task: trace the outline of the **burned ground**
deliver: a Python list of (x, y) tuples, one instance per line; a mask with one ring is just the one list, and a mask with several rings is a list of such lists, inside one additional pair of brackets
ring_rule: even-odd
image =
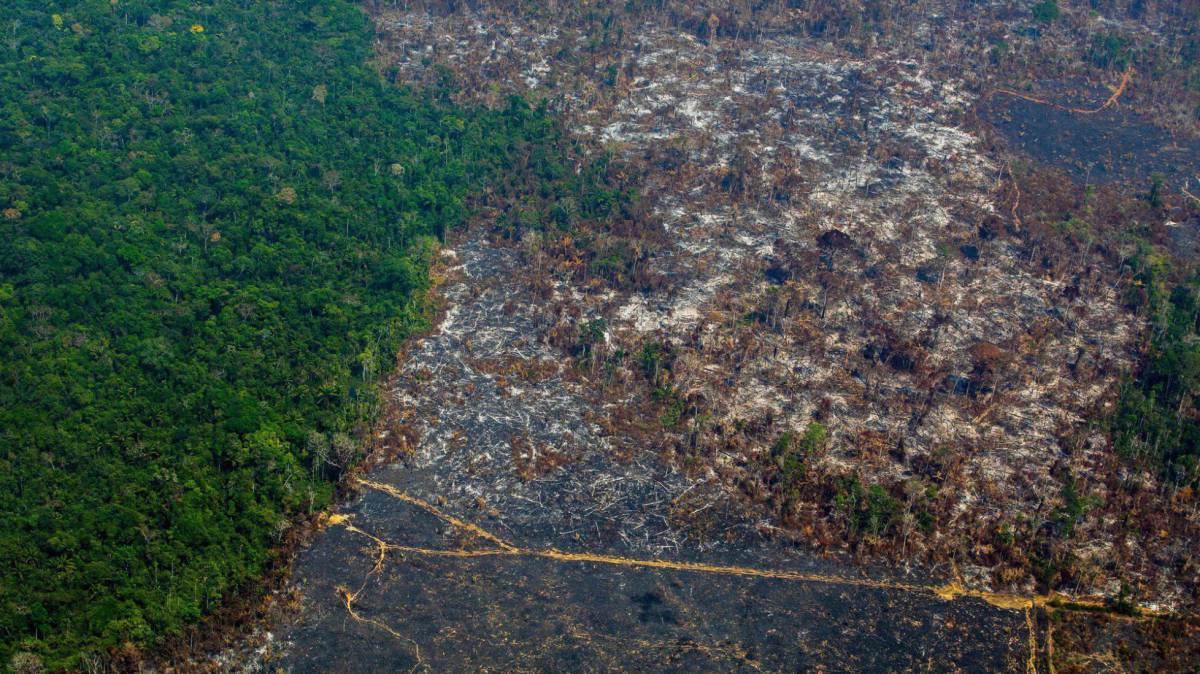
[[(1055, 62), (1028, 98), (995, 93), (1018, 85), (980, 74), (996, 54), (945, 40), (961, 32), (995, 44), (994, 27), (951, 10), (911, 29), (928, 48), (847, 45), (791, 30), (762, 30), (742, 39), (728, 17), (696, 23), (651, 16), (588, 24), (575, 11), (533, 22), (507, 11), (469, 6), (446, 12), (390, 9), (378, 11), (380, 67), (397, 81), (419, 84), (452, 73), (468, 100), (499, 106), (509, 92), (547, 101), (578, 140), (638, 175), (644, 231), (565, 232), (543, 225), (489, 243), (487, 222), (447, 252), (446, 315), (438, 331), (406, 354), (394, 398), (406, 452), (368, 475), (369, 485), (296, 565), (302, 608), (276, 626), (267, 658), (297, 672), (386, 663), (397, 668), (546, 670), (1037, 670), (1053, 648), (1053, 614), (1040, 610), (1050, 590), (1098, 606), (1130, 587), (1144, 610), (1187, 612), (1194, 609), (1200, 524), (1191, 492), (1169, 494), (1157, 475), (1131, 467), (1115, 455), (1104, 422), (1139, 360), (1146, 325), (1129, 307), (1128, 223), (1182, 252), (1194, 248), (1195, 209), (1185, 197), (1197, 141), (1185, 119), (1151, 95), (1167, 85), (1107, 71), (1073, 93), (1062, 87), (1080, 68)], [(476, 554), (483, 540), (403, 499), (427, 503), (487, 531), (512, 549)], [(1054, 661), (1064, 666), (1107, 632), (1071, 630)], [(688, 570), (689, 561), (727, 569), (781, 570), (791, 581)], [(1153, 172), (1168, 176), (1164, 205), (1143, 195)], [(1015, 29), (1006, 34), (1032, 64), (1038, 43)], [(963, 583), (977, 598), (940, 595), (948, 581)], [(667, 566), (630, 566), (616, 560), (658, 560)], [(878, 586), (841, 582), (865, 574)]]
[[(996, 87), (967, 83), (936, 67), (879, 49), (869, 60), (840, 54), (822, 42), (786, 34), (764, 35), (751, 42), (710, 40), (651, 20), (623, 27), (621, 49), (576, 59), (596, 37), (568, 23), (547, 31), (499, 14), (382, 14), (382, 52), (396, 77), (419, 82), (426, 78), (431, 55), (486, 97), (510, 90), (550, 99), (573, 130), (643, 170), (645, 201), (668, 235), (646, 262), (657, 281), (630, 292), (588, 284), (558, 302), (558, 341), (565, 350), (586, 321), (604, 319), (604, 339), (584, 374), (614, 407), (604, 428), (660, 449), (668, 461), (740, 494), (747, 506), (773, 513), (773, 525), (833, 548), (843, 545), (858, 516), (835, 508), (835, 496), (858, 501), (849, 510), (869, 509), (872, 488), (889, 510), (886, 523), (850, 542), (854, 549), (932, 561), (954, 559), (976, 580), (1032, 590), (1036, 584), (1086, 594), (1115, 593), (1120, 579), (1135, 581), (1155, 602), (1180, 605), (1188, 593), (1173, 572), (1192, 554), (1103, 517), (1089, 517), (1071, 530), (1088, 545), (1053, 540), (1034, 553), (1063, 506), (1062, 491), (1076, 479), (1089, 500), (1116, 502), (1109, 477), (1119, 470), (1104, 432), (1090, 423), (1112, 408), (1120, 380), (1134, 370), (1142, 325), (1126, 307), (1120, 254), (1060, 243), (1076, 233), (1071, 209), (1087, 210), (1069, 180), (1054, 180), (1003, 151), (977, 116), (979, 99)], [(803, 470), (785, 480), (770, 449), (782, 436), (801, 433), (815, 421), (828, 431), (828, 440), (804, 457)], [(648, 384), (635, 358), (612, 358), (648, 349), (669, 353), (670, 364)], [(530, 244), (529, 260), (584, 254)], [(1131, 124), (1124, 113), (1078, 124)], [(1169, 516), (1186, 531), (1197, 526), (1182, 514)]]
[[(745, 512), (720, 489), (675, 470), (647, 449), (615, 461), (607, 439), (580, 416), (590, 407), (574, 382), (558, 373), (531, 381), (513, 367), (487, 375), (468, 363), (536, 359), (553, 353), (543, 341), (555, 318), (527, 300), (505, 308), (506, 301), (523, 296), (515, 251), (468, 240), (448, 254), (458, 265), (443, 288), (449, 308), (439, 329), (409, 353), (398, 397), (413, 414), (395, 422), (414, 425), (421, 442), (363, 478), (362, 494), (332, 515), (327, 531), (299, 556), (294, 573), (298, 598), (250, 659), (259, 666), (297, 672), (406, 670), (429, 671), (777, 671), (787, 669), (890, 671), (913, 669), (1021, 670), (1029, 659), (1030, 634), (1024, 611), (946, 592), (947, 572), (845, 566), (761, 535), (754, 513)], [(520, 451), (578, 446), (578, 455), (543, 476), (523, 475), (509, 438), (527, 438)], [(680, 508), (690, 529), (671, 525)]]
[[(1155, 176), (1162, 176), (1163, 188), (1177, 193), (1181, 185), (1196, 181), (1197, 158), (1200, 154), (1200, 140), (1178, 135), (1153, 124), (1135, 110), (1116, 105), (1092, 114), (1081, 114), (1064, 108), (1068, 103), (1057, 106), (998, 92), (991, 97), (980, 114), (1001, 132), (1012, 147), (1042, 163), (1064, 169), (1076, 181), (1092, 184), (1126, 181), (1150, 189)], [(1074, 88), (1050, 86), (1042, 97), (1065, 102), (1077, 99), (1080, 106), (1105, 99), (1111, 92), (1101, 88), (1085, 87), (1082, 95)]]

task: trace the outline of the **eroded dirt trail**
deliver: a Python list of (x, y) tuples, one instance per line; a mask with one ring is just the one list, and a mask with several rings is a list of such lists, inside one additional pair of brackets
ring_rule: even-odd
[[(365, 476), (361, 495), (330, 517), (330, 525), (297, 560), (294, 578), (303, 599), (297, 612), (277, 627), (264, 665), (292, 672), (469, 671), (1026, 671), (1034, 666), (1036, 631), (1023, 600), (992, 605), (980, 596), (963, 596), (942, 576), (884, 574), (820, 560), (759, 538), (753, 521), (736, 518), (721, 489), (667, 469), (649, 452), (619, 459), (589, 419), (589, 401), (558, 370), (556, 351), (543, 345), (544, 331), (553, 324), (515, 277), (516, 254), (474, 240), (457, 247), (459, 265), (443, 290), (449, 308), (440, 329), (411, 352), (395, 394), (420, 439), (414, 452)], [(704, 537), (672, 525), (681, 503), (692, 520), (711, 513)], [(563, 455), (548, 464), (534, 454), (553, 450)]]

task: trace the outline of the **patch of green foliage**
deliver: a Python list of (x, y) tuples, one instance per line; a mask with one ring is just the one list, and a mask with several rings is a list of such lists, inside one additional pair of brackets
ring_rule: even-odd
[(989, 53), (992, 63), (996, 65), (1000, 64), (1011, 51), (1011, 45), (1006, 41), (1002, 39), (996, 39), (992, 44)]
[(1087, 60), (1098, 68), (1123, 70), (1129, 65), (1130, 53), (1125, 39), (1116, 34), (1097, 34), (1092, 36), (1086, 55)]
[(799, 440), (799, 450), (805, 454), (812, 454), (824, 447), (827, 441), (828, 433), (824, 425), (817, 422), (810, 422), (806, 428), (805, 432)]
[(659, 342), (647, 342), (639, 354), (639, 361), (644, 375), (654, 388), (658, 388), (669, 371), (673, 359), (669, 346)]
[(606, 322), (602, 317), (594, 320), (584, 321), (578, 327), (578, 336), (572, 348), (572, 352), (579, 367), (591, 367), (595, 355), (595, 347), (599, 344), (603, 344), (605, 340)]
[(1156, 209), (1161, 208), (1163, 204), (1162, 197), (1165, 184), (1165, 177), (1162, 173), (1155, 172), (1150, 177), (1150, 185), (1149, 189), (1145, 195), (1145, 199), (1151, 208)]
[(892, 495), (881, 485), (876, 484), (865, 488), (856, 476), (849, 476), (838, 479), (834, 501), (834, 508), (841, 512), (846, 519), (848, 536), (854, 537), (864, 534), (879, 537), (888, 536), (900, 523), (903, 507), (900, 500)]
[[(567, 140), (559, 138), (556, 143), (539, 142), (521, 146), (526, 154), (514, 158), (514, 172), (508, 178), (521, 178), (532, 182), (523, 185), (517, 207), (506, 209), (496, 220), (493, 227), (504, 239), (520, 241), (527, 232), (567, 233), (577, 237), (591, 237), (603, 224), (616, 217), (633, 218), (628, 208), (639, 199), (631, 180), (618, 178), (625, 167), (617, 164), (610, 155), (604, 154), (579, 166), (578, 171), (567, 165), (564, 149), (569, 152), (575, 149), (573, 145), (565, 148), (560, 145)], [(596, 250), (586, 247), (589, 256), (588, 264), (598, 276), (606, 277), (620, 285), (628, 281), (623, 255), (629, 251), (627, 247), (614, 254), (600, 247)], [(605, 260), (615, 254), (621, 263)], [(616, 246), (627, 245), (617, 241)]]
[(664, 386), (657, 387), (652, 393), (652, 398), (663, 406), (663, 411), (660, 417), (660, 421), (665, 428), (674, 428), (679, 424), (687, 408), (686, 400), (675, 386)]
[(793, 485), (803, 477), (807, 458), (825, 447), (827, 440), (827, 429), (818, 422), (810, 422), (802, 435), (791, 431), (786, 431), (777, 438), (772, 447), (771, 454), (780, 470), (781, 477), (785, 485)]
[(185, 2), (181, 0), (6, 1), (0, 8), (6, 43), (0, 50), (0, 523), (0, 668), (18, 652), (54, 668), (75, 666), (88, 654), (127, 644), (140, 648), (179, 631), (263, 571), (286, 523), (329, 502), (332, 482), (356, 458), (353, 437), (377, 408), (374, 380), (388, 370), (401, 340), (426, 321), (427, 258), (438, 237), (465, 219), (468, 196), (488, 183), (501, 195), (538, 181), (574, 198), (588, 214), (611, 210), (621, 195), (575, 178), (546, 115), (515, 99), (498, 111), (454, 108), (444, 94), (415, 95), (388, 84), (368, 64), (372, 35), (368, 18), (345, 1)]
[(651, 399), (662, 407), (659, 419), (662, 425), (667, 428), (674, 428), (683, 420), (688, 410), (686, 398), (671, 381), (671, 368), (674, 362), (674, 354), (669, 344), (658, 342), (646, 342), (638, 355), (638, 361), (644, 376), (651, 387)]
[[(589, 247), (590, 259), (588, 263), (588, 271), (591, 276), (605, 280), (615, 287), (627, 288), (632, 286), (636, 267), (640, 259), (640, 253), (628, 240), (622, 239), (617, 240)], [(635, 198), (632, 194), (625, 198)]]
[(1045, 0), (1033, 6), (1032, 11), (1033, 18), (1038, 22), (1044, 24), (1049, 24), (1059, 17), (1060, 9), (1057, 0)]
[(1075, 528), (1087, 512), (1100, 504), (1098, 497), (1081, 495), (1077, 481), (1073, 476), (1068, 475), (1064, 481), (1062, 491), (1063, 505), (1056, 509), (1054, 518), (1063, 536), (1069, 538), (1074, 535)]
[(1170, 482), (1182, 486), (1200, 486), (1200, 417), (1194, 403), (1200, 391), (1200, 296), (1200, 275), (1193, 273), (1183, 281), (1172, 284), (1170, 262), (1145, 244), (1129, 262), (1134, 275), (1129, 298), (1132, 305), (1147, 315), (1151, 325), (1148, 355), (1139, 375), (1125, 387), (1111, 424), (1116, 449), (1127, 458), (1156, 467)]

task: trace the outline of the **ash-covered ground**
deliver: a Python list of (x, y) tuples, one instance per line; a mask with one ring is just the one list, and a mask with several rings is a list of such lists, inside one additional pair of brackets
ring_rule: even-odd
[[(1051, 206), (1021, 199), (1020, 179), (1047, 149), (1042, 120), (1073, 113), (980, 89), (979, 75), (947, 66), (947, 53), (921, 61), (902, 49), (879, 49), (868, 58), (852, 57), (830, 42), (770, 32), (753, 40), (711, 39), (650, 19), (621, 30), (621, 50), (588, 57), (599, 37), (575, 25), (549, 26), (487, 11), (415, 12), (381, 13), (380, 51), (399, 80), (422, 83), (434, 66), (450, 68), (471, 98), (490, 100), (512, 90), (550, 101), (574, 132), (644, 170), (642, 194), (667, 234), (644, 263), (662, 282), (627, 293), (589, 287), (559, 296), (560, 335), (580, 330), (587, 319), (605, 319), (604, 352), (637, 353), (648, 345), (670, 351), (669, 393), (684, 402), (690, 422), (639, 434), (672, 464), (686, 467), (773, 514), (771, 523), (824, 545), (842, 538), (846, 525), (830, 505), (830, 492), (846, 480), (880, 488), (900, 503), (883, 536), (863, 537), (858, 548), (908, 559), (958, 559), (966, 576), (979, 585), (1034, 592), (1033, 554), (1003, 541), (1034, 537), (1060, 514), (1068, 481), (1097, 503), (1118, 502), (1112, 484), (1127, 481), (1101, 424), (1137, 361), (1142, 322), (1124, 305), (1125, 279), (1087, 246), (1056, 259), (1021, 228)], [(1186, 607), (1197, 570), (1188, 536), (1158, 536), (1146, 526), (1129, 526), (1119, 512), (1080, 521), (1068, 553), (1074, 571), (1053, 588), (1077, 595), (1116, 595), (1122, 581), (1135, 584), (1147, 604)], [(1148, 132), (1140, 117), (1107, 114), (1094, 118), (1077, 114), (1072, 133), (1054, 141), (1075, 148), (1088, 133), (1125, 160), (1105, 173), (1100, 148), (1079, 160), (1056, 153), (1070, 171), (1136, 175), (1162, 164), (1178, 177), (1184, 150), (1158, 147), (1167, 131)], [(801, 434), (815, 422), (828, 430), (825, 442), (805, 456), (805, 474), (794, 489), (780, 488), (774, 444), (787, 433)], [(653, 417), (635, 359), (625, 359), (615, 376), (590, 374), (608, 401)], [(1019, 114), (1029, 115), (1038, 134), (1006, 127)], [(958, 45), (963, 62), (979, 58), (969, 39)], [(1196, 530), (1194, 512), (1171, 525)], [(646, 429), (617, 420), (618, 435)], [(972, 32), (952, 17), (944, 31)], [(526, 260), (541, 260), (538, 245), (528, 244)], [(1153, 490), (1155, 475), (1135, 476)], [(1011, 152), (996, 148), (1011, 133)]]
[[(511, 90), (549, 103), (575, 135), (604, 148), (639, 170), (643, 199), (666, 235), (635, 242), (649, 283), (618, 292), (593, 282), (556, 298), (557, 343), (565, 348), (602, 318), (606, 329), (583, 377), (603, 392), (606, 432), (657, 447), (666, 462), (723, 485), (747, 507), (770, 513), (768, 524), (826, 549), (845, 543), (846, 518), (832, 503), (848, 481), (900, 501), (886, 525), (849, 543), (858, 552), (929, 562), (955, 559), (973, 584), (1031, 592), (1039, 585), (1078, 596), (1113, 596), (1128, 582), (1149, 607), (1186, 609), (1194, 603), (1197, 516), (1184, 502), (1150, 507), (1159, 477), (1133, 473), (1116, 457), (1103, 424), (1138, 362), (1145, 324), (1126, 304), (1131, 282), (1121, 262), (1132, 250), (1120, 232), (1143, 219), (1175, 241), (1195, 229), (1156, 212), (1114, 216), (1111, 223), (1080, 227), (1080, 219), (1104, 206), (1088, 203), (1092, 187), (1117, 181), (1134, 193), (1156, 172), (1173, 193), (1193, 179), (1196, 136), (1150, 122), (1175, 119), (1152, 101), (1157, 84), (1128, 69), (1086, 87), (1067, 73), (1087, 70), (1068, 42), (1022, 26), (1019, 13), (992, 24), (933, 2), (926, 18), (908, 17), (908, 39), (845, 50), (839, 40), (816, 40), (790, 28), (806, 16), (780, 13), (775, 26), (743, 38), (716, 10), (657, 16), (590, 18), (564, 8), (562, 21), (502, 10), (379, 13), (381, 60), (401, 82), (425, 83), (442, 67), (461, 79), (466, 100), (497, 103)], [(1041, 57), (1055, 68), (1041, 85), (992, 65), (996, 29), (1031, 63)], [(802, 477), (781, 477), (780, 439), (801, 435), (816, 422), (827, 431), (821, 444), (805, 454)], [(1104, 18), (1105, 30), (1127, 31), (1128, 40), (1165, 40), (1177, 26)], [(649, 347), (662, 351), (668, 374), (646, 385), (635, 356)], [(554, 256), (544, 238), (526, 242), (526, 265), (543, 269)], [(1070, 522), (1070, 537), (1059, 521), (1073, 491), (1096, 508)], [(1047, 182), (1075, 186), (1082, 204), (1046, 198)], [(660, 417), (683, 420), (648, 429)]]
[[(938, 596), (949, 575), (849, 567), (765, 539), (716, 485), (686, 477), (649, 451), (615, 459), (607, 441), (587, 419), (591, 403), (562, 373), (561, 358), (544, 342), (556, 318), (525, 298), (516, 252), (473, 239), (445, 253), (456, 264), (444, 286), (447, 308), (441, 327), (408, 354), (397, 396), (406, 412), (398, 421), (417, 442), (411, 451), (365, 475), (362, 495), (336, 512), (328, 529), (298, 556), (293, 577), (299, 597), (248, 666), (291, 672), (474, 671), (1022, 671), (1029, 665), (1031, 642), (1026, 610), (994, 606), (979, 598)], [(679, 507), (720, 535), (699, 538), (670, 524)], [(451, 517), (480, 527), (497, 541), (453, 523)], [(542, 556), (541, 551), (562, 551), (562, 558)], [(570, 553), (596, 555), (576, 561)]]
[[(579, 11), (541, 11), (536, 22), (499, 8), (432, 11), (407, 6), (376, 11), (381, 69), (399, 82), (420, 85), (452, 73), (466, 103), (501, 106), (510, 92), (545, 101), (583, 147), (601, 148), (637, 173), (649, 235), (587, 234), (592, 246), (630, 250), (638, 280), (606, 278), (571, 236), (543, 231), (499, 244), (481, 226), (445, 252), (441, 327), (404, 356), (388, 438), (397, 458), (366, 474), (362, 491), (295, 562), (295, 598), (253, 660), (286, 671), (1035, 671), (1046, 668), (1050, 639), (1058, 628), (1060, 671), (1086, 671), (1092, 645), (1148, 636), (1139, 623), (1071, 618), (1051, 626), (1046, 591), (1072, 597), (1094, 609), (1131, 588), (1143, 608), (1187, 612), (1195, 605), (1200, 519), (1186, 500), (1165, 500), (1156, 475), (1134, 472), (1116, 458), (1102, 423), (1136, 365), (1145, 325), (1126, 305), (1117, 236), (1072, 248), (1053, 240), (1092, 236), (1068, 212), (1060, 221), (1051, 184), (1122, 183), (1164, 172), (1171, 190), (1187, 184), (1195, 137), (1177, 134), (1187, 116), (1172, 110), (1170, 130), (1117, 105), (1128, 99), (1150, 108), (1161, 81), (1139, 89), (1135, 73), (1075, 87), (1065, 66), (1041, 87), (980, 76), (995, 25), (952, 12), (911, 20), (906, 46), (842, 46), (785, 30), (762, 30), (746, 39), (713, 14), (696, 29), (651, 16), (586, 22)], [(1142, 671), (1171, 668), (1191, 657), (1185, 648), (1147, 660), (1113, 646), (1103, 662)], [(1153, 223), (1181, 248), (1193, 245), (1190, 222)], [(1048, 44), (1016, 28), (999, 31), (1030, 54)], [(1119, 201), (1114, 188), (1080, 210)]]

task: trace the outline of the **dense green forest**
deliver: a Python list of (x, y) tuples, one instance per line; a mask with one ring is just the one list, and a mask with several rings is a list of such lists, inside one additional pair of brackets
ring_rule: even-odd
[(513, 99), (504, 110), (455, 109), (445, 90), (417, 94), (389, 84), (370, 64), (372, 33), (368, 18), (346, 2), (88, 0), (80, 2), (7, 1), (0, 8), (0, 470), (0, 664), (39, 659), (49, 668), (79, 666), (83, 658), (113, 648), (142, 648), (178, 631), (262, 571), (288, 522), (329, 502), (334, 479), (357, 458), (355, 435), (379, 404), (373, 383), (390, 369), (398, 343), (426, 320), (427, 259), (438, 237), (466, 219), (471, 195), (537, 188), (523, 217), (535, 221), (552, 213), (558, 226), (615, 209), (619, 192), (602, 186), (604, 170), (568, 171), (562, 139), (544, 113)]

